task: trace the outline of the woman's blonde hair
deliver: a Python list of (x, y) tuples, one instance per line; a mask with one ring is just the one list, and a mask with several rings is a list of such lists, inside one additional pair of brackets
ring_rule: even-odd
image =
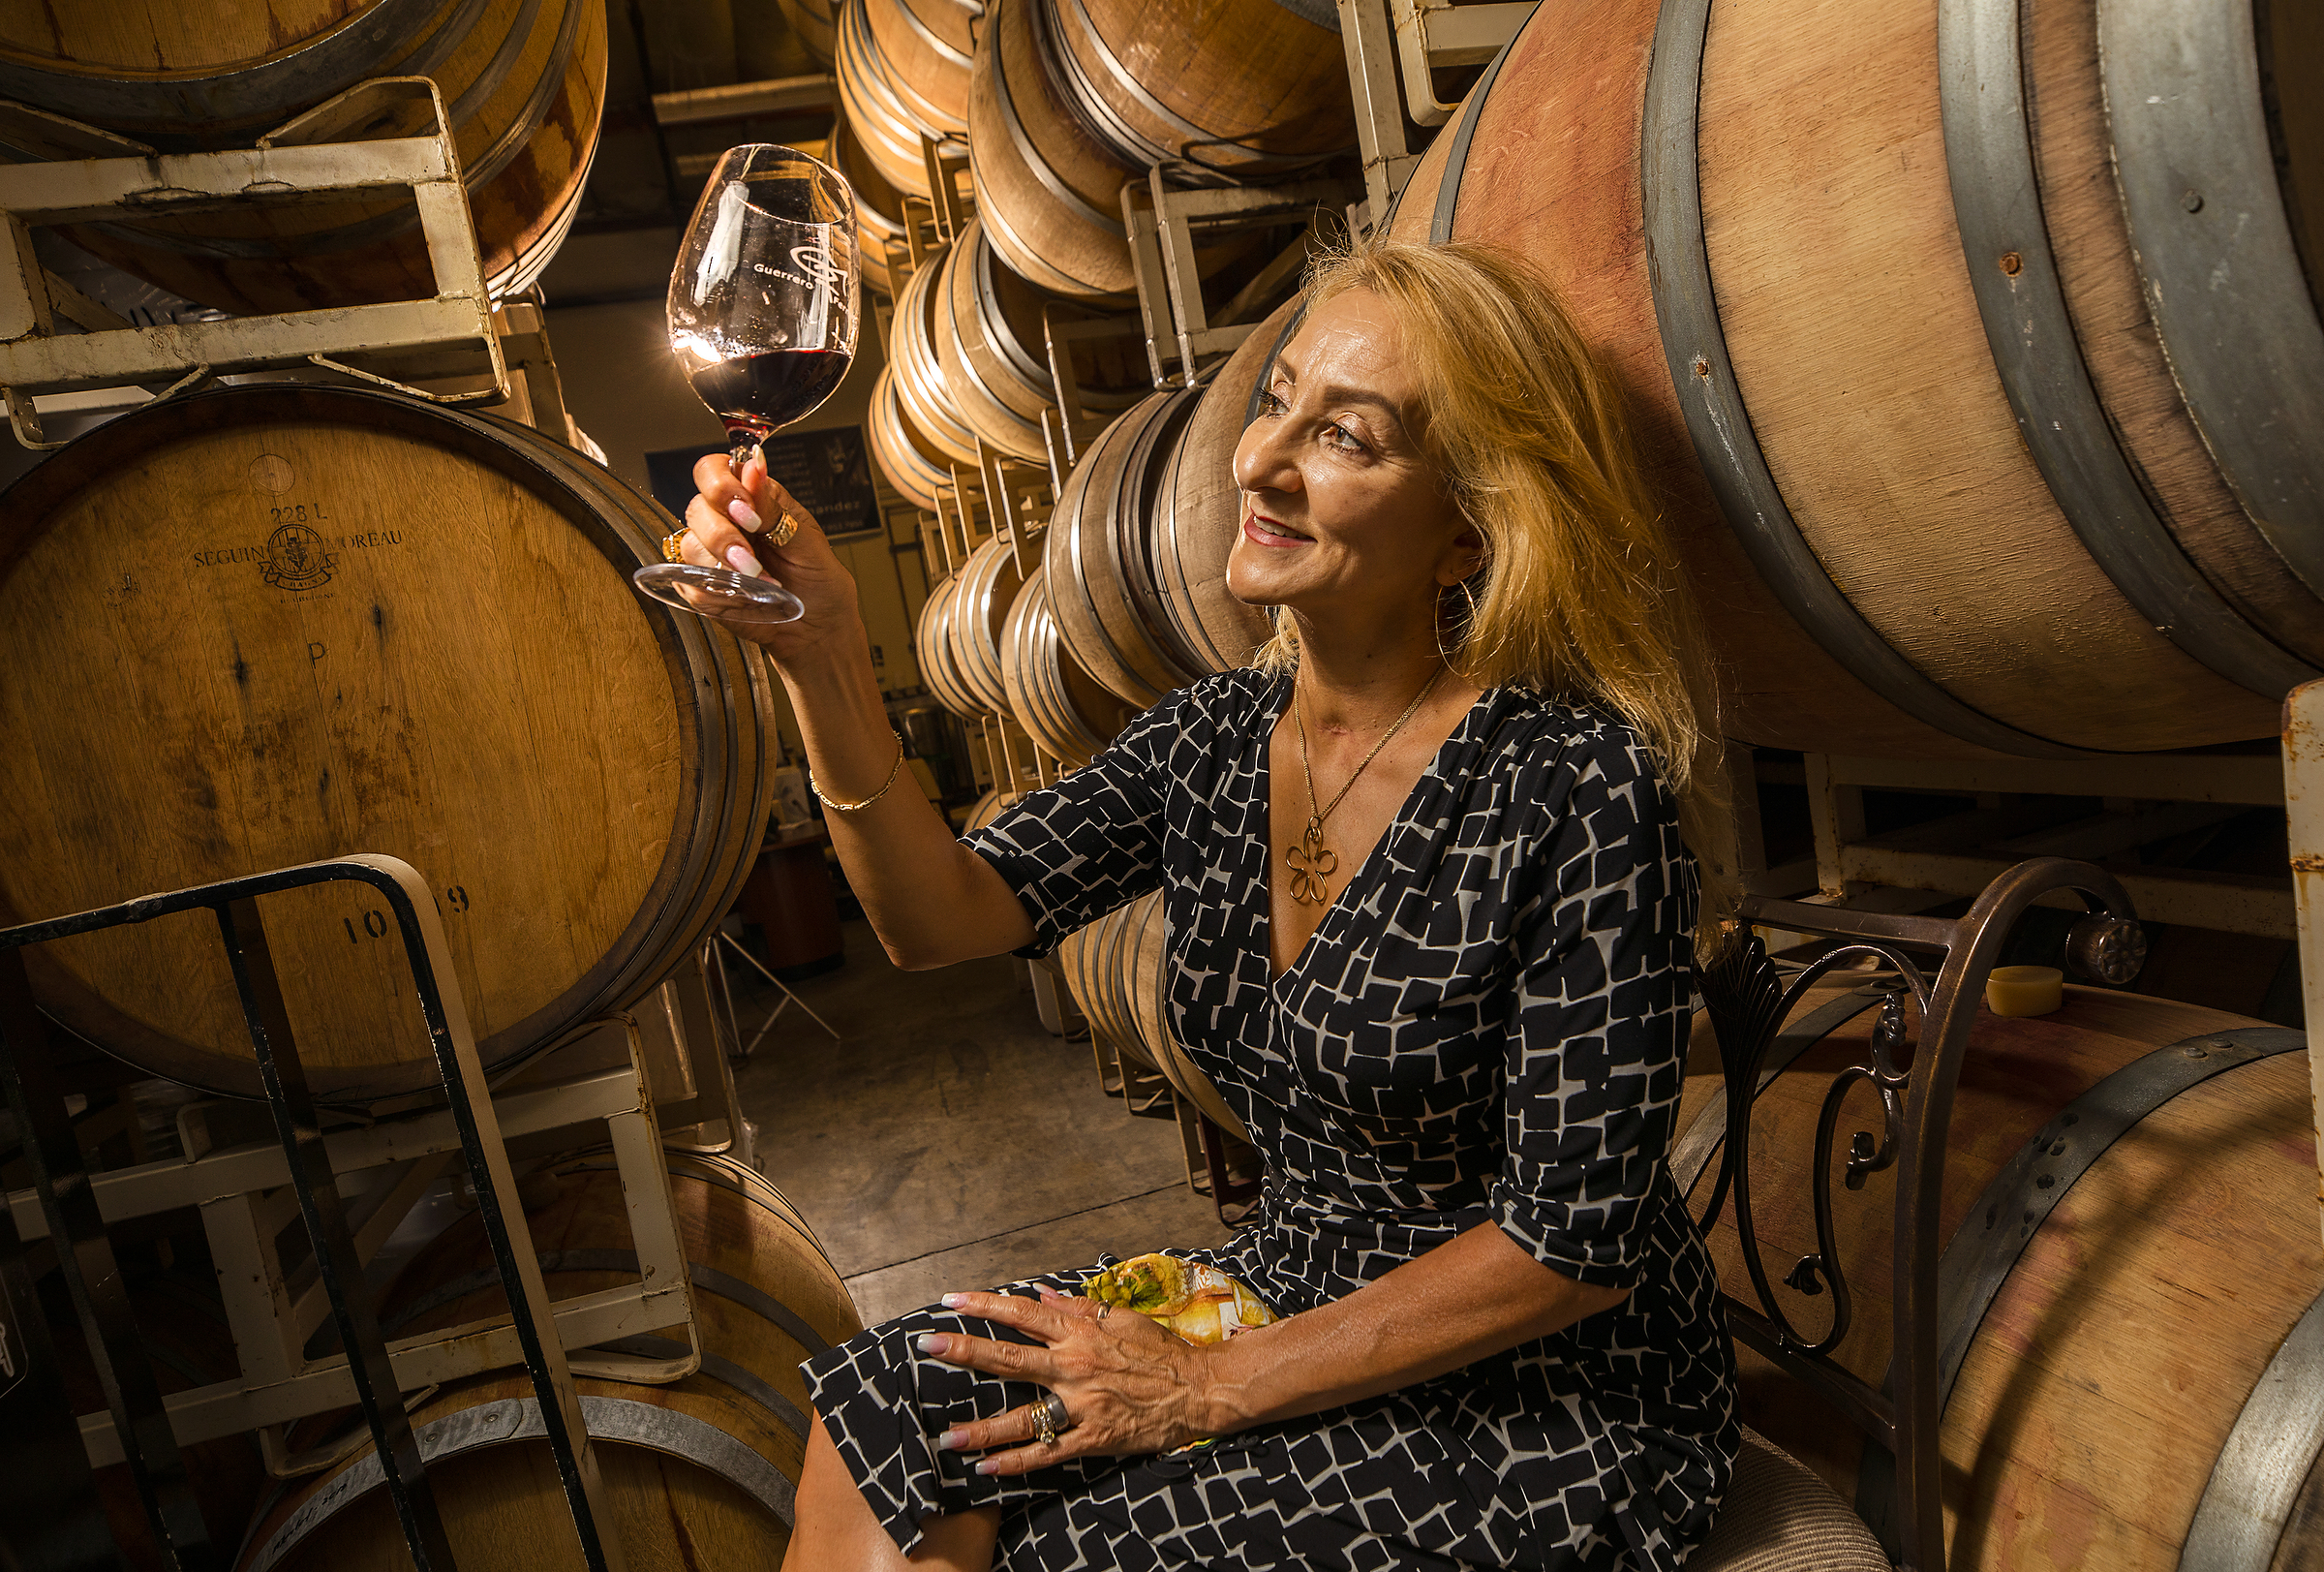
[[(1454, 671), (1483, 686), (1518, 686), (1612, 711), (1643, 736), (1680, 808), (1681, 829), (1701, 878), (1697, 951), (1707, 958), (1734, 903), (1733, 838), (1714, 685), (1691, 597), (1635, 449), (1620, 389), (1548, 284), (1512, 256), (1483, 245), (1374, 239), (1324, 259), (1312, 269), (1302, 296), (1308, 311), (1350, 290), (1367, 290), (1389, 304), (1400, 325), (1404, 351), (1422, 390), (1421, 439), (1462, 514), (1483, 539), (1483, 566), (1447, 596), (1442, 645)], [(1287, 673), (1299, 661), (1294, 621), (1276, 607), (1274, 635), (1253, 659), (1261, 669)]]

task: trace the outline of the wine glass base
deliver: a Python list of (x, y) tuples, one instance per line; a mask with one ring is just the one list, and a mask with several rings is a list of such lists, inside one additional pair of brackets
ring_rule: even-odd
[(778, 624), (798, 620), (806, 609), (798, 598), (771, 579), (750, 577), (728, 570), (679, 563), (661, 563), (636, 569), (631, 579), (640, 592), (660, 602), (729, 622)]

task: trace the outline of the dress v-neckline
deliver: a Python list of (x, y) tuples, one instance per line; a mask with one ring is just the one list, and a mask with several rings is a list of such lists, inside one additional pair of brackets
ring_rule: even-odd
[(1271, 707), (1265, 719), (1258, 740), (1257, 795), (1261, 820), (1259, 840), (1263, 877), (1255, 881), (1259, 951), (1268, 971), (1270, 990), (1299, 972), (1360, 886), (1367, 884), (1387, 849), (1410, 827), (1417, 799), (1432, 777), (1443, 777), (1448, 756), (1465, 738), (1480, 713), (1498, 690), (1484, 688), (1449, 733), (1412, 786), (1396, 813), (1327, 908), (1321, 919), (1281, 971), (1274, 971), (1272, 944), (1274, 883), (1279, 872), (1272, 838), (1272, 744), (1292, 689), (1287, 680), (1277, 685)]

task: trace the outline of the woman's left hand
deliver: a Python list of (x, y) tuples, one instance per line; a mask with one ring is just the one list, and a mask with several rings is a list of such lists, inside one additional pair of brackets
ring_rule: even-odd
[(975, 1464), (981, 1474), (1019, 1475), (1080, 1456), (1128, 1456), (1160, 1453), (1213, 1433), (1207, 1426), (1208, 1350), (1189, 1345), (1143, 1314), (1043, 1289), (1039, 1302), (1004, 1294), (965, 1293), (944, 1295), (945, 1307), (1017, 1329), (1038, 1341), (1030, 1345), (956, 1334), (930, 1334), (919, 1339), (922, 1353), (990, 1374), (1038, 1384), (1062, 1398), (1068, 1418), (1052, 1445), (1040, 1444), (1030, 1405), (947, 1431), (938, 1443), (948, 1450), (988, 1453)]

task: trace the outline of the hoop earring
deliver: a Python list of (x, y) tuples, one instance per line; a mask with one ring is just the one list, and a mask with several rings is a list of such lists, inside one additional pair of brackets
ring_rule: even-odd
[[(1465, 579), (1456, 582), (1456, 587), (1461, 590), (1467, 602), (1467, 613), (1462, 625), (1461, 638), (1464, 644), (1473, 627), (1478, 613), (1478, 603), (1474, 593), (1469, 587), (1469, 580)], [(1442, 634), (1445, 620), (1440, 616), (1433, 631), (1435, 642), (1441, 660), (1449, 669), (1455, 669), (1454, 658), (1444, 649)]]

